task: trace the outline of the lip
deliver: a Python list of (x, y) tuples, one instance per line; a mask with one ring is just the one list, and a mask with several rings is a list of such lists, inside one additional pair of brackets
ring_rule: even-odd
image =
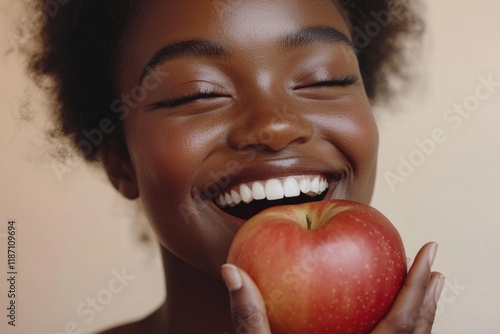
[[(246, 221), (242, 219), (238, 218), (227, 213), (221, 209), (210, 199), (206, 198), (205, 200), (210, 207), (227, 221), (228, 221), (232, 230), (236, 232)], [(337, 188), (338, 182), (334, 182), (330, 181), (328, 191), (325, 196), (323, 200), (332, 199), (335, 191)]]
[(337, 166), (333, 166), (331, 163), (327, 165), (315, 159), (305, 158), (292, 158), (257, 161), (245, 164), (239, 169), (231, 174), (225, 174), (218, 179), (206, 185), (203, 189), (218, 189), (218, 193), (211, 193), (210, 197), (202, 193), (203, 200), (220, 216), (229, 223), (230, 227), (236, 232), (246, 221), (242, 219), (235, 217), (225, 212), (216, 205), (213, 200), (220, 192), (235, 185), (246, 182), (256, 181), (289, 176), (294, 175), (323, 175), (327, 177), (329, 184), (324, 200), (333, 198), (335, 192), (341, 180), (345, 178), (346, 173)]
[[(221, 191), (235, 185), (246, 182), (264, 180), (272, 178), (283, 177), (294, 175), (323, 175), (327, 176), (329, 180), (340, 180), (346, 173), (338, 167), (331, 164), (328, 165), (315, 159), (298, 157), (298, 158), (277, 159), (261, 161), (256, 161), (249, 163), (244, 163), (240, 164), (241, 168), (236, 169), (232, 174), (225, 173), (215, 180), (208, 182), (199, 189), (217, 189), (219, 191), (210, 195), (217, 195)], [(229, 178), (229, 182), (223, 181)]]

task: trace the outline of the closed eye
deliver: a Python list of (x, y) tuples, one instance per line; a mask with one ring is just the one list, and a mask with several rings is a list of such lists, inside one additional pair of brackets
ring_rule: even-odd
[(324, 87), (345, 87), (349, 86), (354, 85), (359, 82), (359, 80), (358, 76), (354, 75), (349, 75), (342, 77), (338, 78), (334, 78), (325, 80), (321, 80), (314, 83), (296, 87), (296, 89), (312, 88), (319, 87), (317, 88)]
[(219, 91), (213, 90), (202, 90), (194, 92), (188, 94), (176, 97), (164, 99), (152, 105), (153, 108), (172, 108), (200, 100), (204, 100), (217, 98), (224, 97), (230, 97), (230, 96)]

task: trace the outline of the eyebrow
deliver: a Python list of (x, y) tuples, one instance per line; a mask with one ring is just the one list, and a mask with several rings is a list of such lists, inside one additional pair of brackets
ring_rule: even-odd
[(156, 52), (145, 67), (139, 79), (139, 84), (141, 84), (144, 78), (156, 67), (170, 60), (181, 57), (189, 56), (201, 58), (203, 57), (214, 58), (219, 58), (227, 56), (229, 54), (221, 45), (214, 41), (206, 40), (187, 40), (168, 45)]
[[(174, 43), (166, 46), (159, 50), (149, 61), (143, 70), (139, 80), (139, 86), (145, 77), (158, 66), (166, 62), (180, 57), (213, 58), (221, 58), (229, 56), (229, 52), (220, 44), (214, 41), (202, 39), (194, 39)], [(354, 45), (346, 35), (333, 27), (327, 26), (315, 26), (303, 28), (283, 36), (280, 42), (281, 48), (286, 51), (290, 51), (316, 43), (324, 43), (343, 44), (355, 50)]]
[(355, 50), (353, 43), (345, 34), (334, 28), (329, 26), (314, 26), (312, 27), (306, 27), (287, 35), (285, 35), (281, 42), (281, 46), (288, 51), (313, 44), (318, 43), (324, 43), (343, 44)]

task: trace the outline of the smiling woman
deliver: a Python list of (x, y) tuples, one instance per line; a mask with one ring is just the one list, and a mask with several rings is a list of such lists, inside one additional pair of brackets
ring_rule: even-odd
[[(350, 30), (336, 7), (326, 1), (285, 10), (286, 2), (265, 6), (266, 13), (279, 19), (270, 21), (261, 16), (263, 8), (260, 2), (246, 2), (232, 11), (234, 19), (226, 18), (223, 26), (218, 20), (219, 16), (209, 4), (200, 5), (204, 10), (194, 12), (184, 4), (168, 2), (159, 7), (156, 3), (145, 3), (139, 7), (139, 19), (151, 11), (173, 19), (167, 21), (150, 19), (136, 23), (138, 27), (128, 41), (121, 67), (128, 69), (118, 74), (120, 91), (130, 91), (135, 86), (145, 67), (159, 67), (170, 76), (122, 121), (130, 162), (114, 155), (108, 157), (108, 173), (116, 187), (126, 196), (133, 198), (140, 194), (145, 210), (158, 234), (160, 243), (187, 262), (214, 275), (218, 275), (234, 233), (235, 221), (222, 214), (207, 196), (193, 197), (193, 193), (216, 182), (210, 174), (226, 170), (227, 161), (235, 162), (239, 172), (231, 175), (228, 187), (237, 187), (243, 183), (261, 181), (269, 188), (273, 179), (295, 175), (325, 176), (329, 178), (335, 198), (349, 198), (364, 202), (369, 201), (373, 187), (378, 138), (376, 127), (362, 81), (358, 79), (342, 85), (318, 84), (346, 77), (361, 78), (357, 62), (345, 56), (344, 43), (333, 42), (325, 36), (342, 36), (347, 41)], [(195, 46), (196, 53), (181, 53), (178, 45), (176, 57), (163, 58), (162, 62), (152, 64), (151, 59), (176, 43)], [(258, 23), (262, 29), (258, 34), (244, 25), (240, 27), (241, 16)], [(279, 119), (269, 110), (286, 108), (287, 116)], [(182, 221), (187, 218), (186, 224), (165, 224), (167, 220)], [(164, 100), (184, 101), (166, 106)], [(181, 216), (178, 209), (182, 204), (187, 214)], [(193, 248), (189, 240), (205, 246)], [(299, 40), (293, 48), (285, 44)], [(198, 22), (196, 29), (190, 22)]]
[[(113, 186), (126, 198), (140, 200), (161, 248), (167, 285), (167, 300), (156, 312), (141, 321), (113, 329), (111, 333), (147, 332), (152, 333), (223, 333), (244, 327), (247, 333), (269, 332), (261, 295), (244, 271), (224, 264), (234, 234), (249, 217), (270, 206), (333, 199), (348, 199), (369, 204), (373, 193), (378, 149), (378, 133), (370, 103), (388, 95), (388, 75), (402, 73), (402, 40), (420, 35), (419, 20), (405, 2), (319, 1), (196, 1), (73, 1), (58, 15), (43, 22), (41, 44), (33, 54), (32, 70), (39, 82), (49, 77), (56, 87), (52, 90), (61, 134), (68, 137), (87, 160), (101, 162)], [(443, 279), (439, 273), (429, 273), (436, 253), (436, 244), (428, 244), (422, 249), (394, 306), (373, 333), (409, 331), (430, 332)], [(258, 323), (247, 322), (257, 313), (262, 315)], [(89, 135), (96, 147), (88, 148)], [(103, 119), (108, 132), (102, 133)], [(359, 31), (368, 34), (360, 39)]]

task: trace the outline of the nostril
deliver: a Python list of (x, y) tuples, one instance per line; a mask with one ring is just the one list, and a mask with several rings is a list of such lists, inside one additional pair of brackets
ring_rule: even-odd
[(258, 151), (262, 151), (269, 150), (269, 149), (266, 145), (262, 144), (257, 144), (252, 146)]
[(306, 142), (313, 136), (313, 126), (303, 118), (294, 113), (290, 115), (278, 117), (275, 112), (256, 111), (252, 113), (249, 112), (240, 114), (240, 118), (233, 124), (233, 128), (228, 132), (228, 142), (234, 147), (240, 150), (250, 148), (259, 150), (276, 151), (282, 150), (291, 144), (301, 144)]

